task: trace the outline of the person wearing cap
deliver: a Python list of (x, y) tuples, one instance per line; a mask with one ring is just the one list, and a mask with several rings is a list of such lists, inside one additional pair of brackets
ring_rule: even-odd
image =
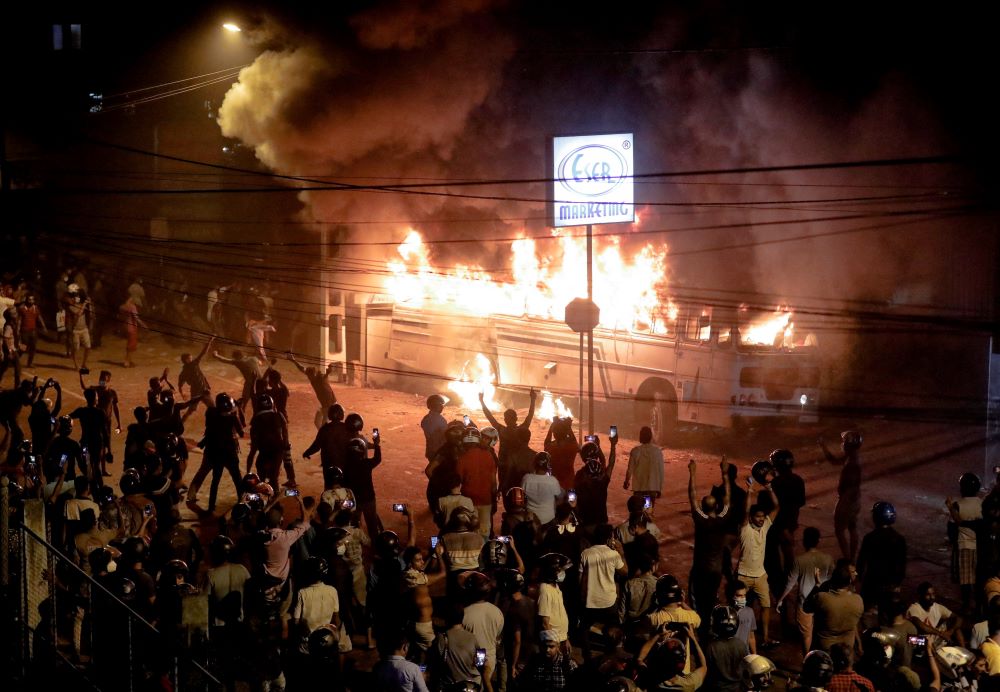
[(478, 517), (478, 531), (487, 539), (493, 532), (493, 505), (497, 490), (497, 466), (493, 452), (480, 444), (481, 436), (476, 428), (468, 428), (463, 443), (463, 448), (457, 459), (455, 470), (462, 479), (461, 494), (472, 500)]
[(570, 678), (578, 666), (568, 652), (561, 646), (560, 633), (553, 629), (544, 629), (539, 632), (540, 650), (532, 659), (519, 678), (520, 683), (524, 689), (534, 692), (558, 692), (565, 689), (569, 686)]
[(859, 451), (862, 444), (862, 434), (852, 429), (841, 433), (843, 455), (836, 455), (829, 450), (822, 438), (817, 441), (825, 457), (832, 464), (842, 466), (838, 483), (838, 499), (834, 514), (834, 528), (842, 556), (853, 561), (858, 552), (859, 540), (857, 520), (861, 510), (861, 492), (862, 470)]

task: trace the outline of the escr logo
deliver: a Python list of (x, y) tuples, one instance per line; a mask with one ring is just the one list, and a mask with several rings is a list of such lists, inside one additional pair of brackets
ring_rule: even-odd
[(619, 152), (608, 146), (600, 144), (588, 144), (570, 151), (559, 163), (557, 169), (557, 177), (560, 183), (570, 190), (578, 194), (590, 197), (606, 195), (621, 183), (629, 174), (627, 161)]

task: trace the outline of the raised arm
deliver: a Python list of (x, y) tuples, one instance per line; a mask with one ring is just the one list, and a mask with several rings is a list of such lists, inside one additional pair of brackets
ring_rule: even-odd
[(746, 495), (744, 517), (741, 526), (746, 527), (750, 521), (750, 508), (752, 505), (753, 497), (756, 492), (753, 481), (753, 478), (748, 476), (746, 481), (747, 489)]
[(689, 504), (692, 513), (695, 514), (703, 515), (698, 504), (695, 482), (696, 468), (696, 462), (693, 457), (689, 459), (688, 468), (689, 472), (688, 493)]
[(611, 442), (609, 457), (606, 469), (606, 474), (609, 479), (611, 478), (616, 464), (617, 448), (617, 436), (611, 438), (610, 442)]
[(199, 353), (196, 359), (200, 361), (201, 358), (204, 357), (211, 347), (215, 340), (215, 336), (213, 334), (205, 344)]
[(722, 506), (718, 514), (722, 516), (728, 513), (731, 500), (731, 485), (728, 471), (730, 465), (725, 455), (722, 455), (720, 462), (720, 468), (724, 493)]
[(537, 394), (534, 388), (532, 387), (529, 392), (530, 403), (528, 412), (522, 424), (525, 427), (529, 426), (533, 419), (537, 398)]
[(222, 355), (217, 351), (213, 351), (213, 357), (218, 360), (222, 362), (230, 364), (234, 364), (235, 360), (231, 358), (226, 357)]
[(305, 367), (301, 364), (297, 360), (292, 352), (293, 351), (287, 351), (286, 356), (301, 373), (305, 374)]
[(499, 430), (503, 427), (495, 418), (485, 403), (483, 392), (479, 392), (479, 400), (485, 416), (489, 422), (495, 429)]
[(769, 482), (764, 488), (764, 489), (771, 497), (773, 501), (773, 508), (768, 517), (773, 523), (780, 510), (779, 501), (776, 493), (774, 493)]

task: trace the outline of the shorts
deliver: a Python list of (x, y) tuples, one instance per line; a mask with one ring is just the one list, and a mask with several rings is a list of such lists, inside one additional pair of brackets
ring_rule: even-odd
[(432, 622), (416, 622), (414, 626), (415, 637), (414, 638), (416, 645), (423, 651), (428, 650), (432, 644), (435, 638), (435, 634)]
[(75, 349), (83, 348), (84, 349), (91, 349), (91, 339), (89, 329), (85, 329), (81, 331), (74, 330), (72, 333), (72, 342)]
[(748, 592), (756, 594), (762, 608), (769, 608), (771, 604), (770, 599), (770, 593), (767, 574), (764, 573), (759, 576), (753, 577), (738, 573), (737, 578), (746, 585)]
[(953, 577), (956, 582), (961, 585), (973, 585), (976, 583), (977, 571), (977, 550), (959, 548), (954, 551), (953, 564)]

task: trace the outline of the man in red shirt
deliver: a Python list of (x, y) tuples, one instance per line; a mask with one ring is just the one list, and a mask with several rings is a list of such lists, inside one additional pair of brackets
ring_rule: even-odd
[(492, 450), (482, 443), (482, 439), (478, 429), (471, 427), (464, 432), (463, 447), (458, 457), (456, 469), (462, 481), (461, 494), (471, 499), (476, 509), (479, 519), (479, 533), (488, 538), (492, 533), (492, 524), (497, 488), (497, 462)]
[(38, 328), (40, 326), (43, 333), (48, 331), (46, 325), (33, 295), (28, 295), (23, 303), (18, 309), (20, 328), (20, 339), (26, 348), (27, 356), (27, 367), (31, 369), (37, 346)]

